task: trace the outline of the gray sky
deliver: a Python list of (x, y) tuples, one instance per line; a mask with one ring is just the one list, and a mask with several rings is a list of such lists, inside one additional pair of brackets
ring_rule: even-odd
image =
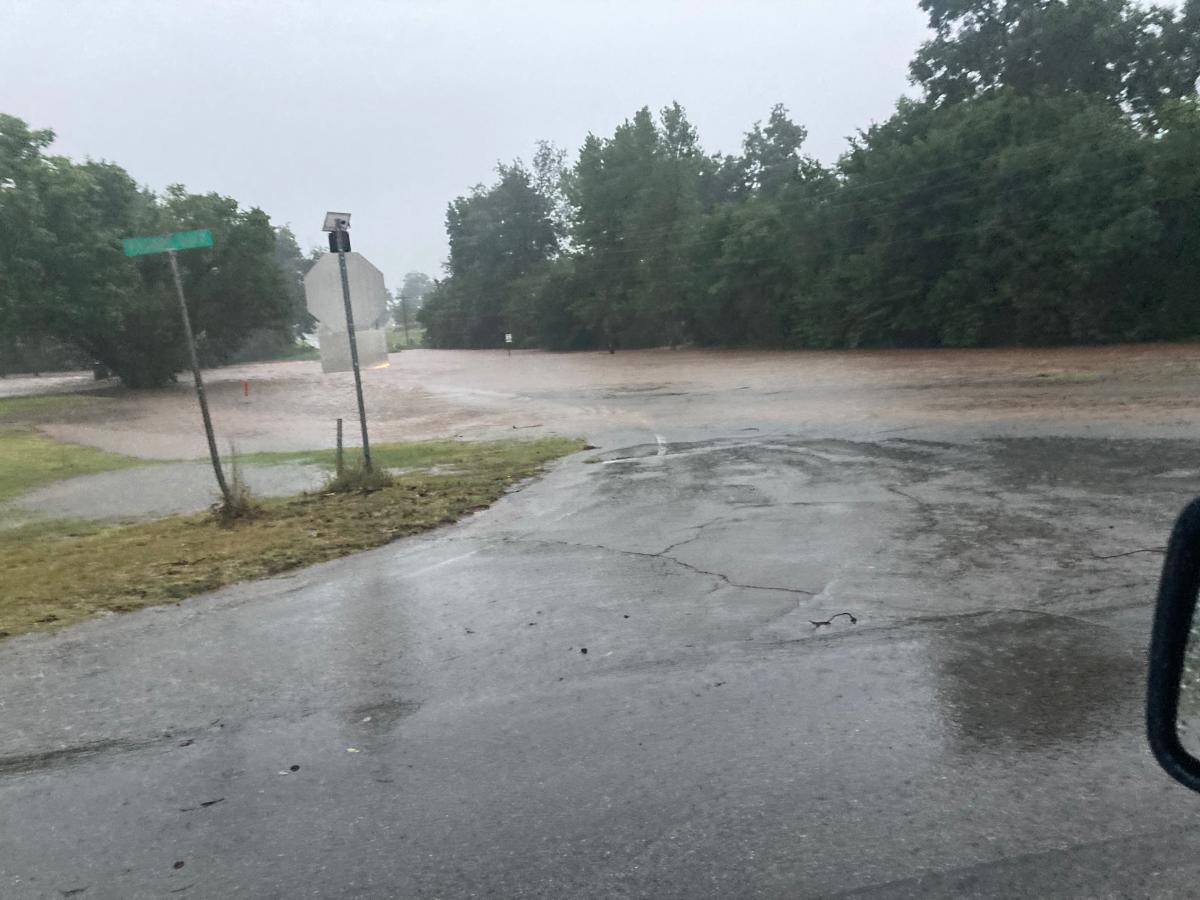
[(57, 132), (57, 152), (113, 160), (151, 188), (181, 181), (194, 191), (216, 191), (265, 209), (275, 223), (291, 223), (303, 246), (323, 243), (319, 225), (327, 208), (352, 211), (354, 246), (382, 268), (392, 288), (410, 268), (440, 277), (446, 250), (443, 219), (447, 202), (476, 183), (490, 181), (495, 161), (531, 157), (536, 138), (552, 139), (574, 155), (588, 130), (605, 135), (643, 104), (656, 110), (676, 98), (686, 107), (706, 149), (734, 152), (747, 128), (781, 101), (809, 131), (808, 151), (826, 161), (836, 158), (849, 134), (885, 117), (906, 86), (906, 63), (927, 33), (916, 0), (691, 0), (488, 2), (483, 0), (333, 3), (202, 0), (0, 0), (0, 110)]

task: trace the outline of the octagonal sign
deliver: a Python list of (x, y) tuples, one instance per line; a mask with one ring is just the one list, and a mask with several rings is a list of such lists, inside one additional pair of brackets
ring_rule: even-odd
[[(343, 334), (347, 332), (338, 256), (334, 252), (322, 255), (304, 277), (304, 285), (307, 309), (320, 322), (322, 327), (330, 332)], [(382, 272), (357, 252), (345, 253), (352, 308), (356, 331), (381, 328), (386, 322), (388, 297)]]

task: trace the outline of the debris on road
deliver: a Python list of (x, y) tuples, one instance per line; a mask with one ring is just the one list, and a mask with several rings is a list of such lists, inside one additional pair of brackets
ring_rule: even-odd
[(202, 802), (198, 806), (186, 808), (180, 808), (180, 812), (189, 812), (213, 806), (224, 801), (226, 799), (222, 797), (211, 800)]
[(857, 618), (852, 614), (848, 612), (843, 612), (831, 616), (828, 620), (818, 621), (809, 620), (816, 630), (817, 629), (823, 626), (827, 626), (831, 625), (833, 621), (841, 616), (845, 616), (848, 617), (852, 625), (857, 624)]
[(1165, 546), (1142, 548), (1115, 554), (1105, 555), (1092, 554), (1093, 559), (1103, 560), (1114, 559), (1133, 555), (1141, 553), (1154, 553), (1163, 554), (1167, 551)]

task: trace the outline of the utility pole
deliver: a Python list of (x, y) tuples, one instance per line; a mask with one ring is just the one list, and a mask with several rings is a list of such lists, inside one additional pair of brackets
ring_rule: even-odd
[(350, 249), (350, 241), (348, 232), (350, 213), (326, 213), (325, 230), (329, 232), (330, 250), (338, 255), (345, 314), (347, 324), (349, 348), (355, 384), (362, 439), (362, 450), (365, 470), (369, 472), (372, 468), (366, 415), (350, 291), (349, 281), (345, 255)]

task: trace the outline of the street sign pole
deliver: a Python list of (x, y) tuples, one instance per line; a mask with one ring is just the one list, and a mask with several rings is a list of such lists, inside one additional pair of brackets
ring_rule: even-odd
[(233, 499), (223, 473), (196, 352), (195, 344), (177, 260), (177, 252), (181, 250), (206, 248), (213, 246), (213, 239), (210, 229), (199, 229), (163, 235), (131, 237), (122, 241), (124, 256), (131, 257), (167, 252), (181, 313), (190, 363), (214, 472), (226, 509), (233, 512)]
[(227, 508), (232, 509), (233, 501), (222, 470), (213, 427), (209, 411), (195, 347), (194, 339), (177, 261), (177, 250), (167, 249), (180, 308), (197, 396), (200, 408), (215, 476)]
[(364, 399), (362, 385), (348, 275), (345, 258), (345, 241), (341, 240), (345, 233), (340, 224), (336, 231), (341, 282), (348, 333), (349, 348), (354, 378), (362, 438), (362, 448), (365, 471), (372, 471), (372, 466)]

